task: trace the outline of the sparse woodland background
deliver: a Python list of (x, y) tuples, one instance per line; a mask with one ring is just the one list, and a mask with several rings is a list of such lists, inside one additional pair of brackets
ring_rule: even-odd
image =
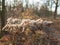
[[(41, 17), (47, 18), (45, 17), (56, 19), (57, 14), (57, 10), (60, 5), (59, 0), (45, 0), (43, 4), (40, 6), (39, 7), (39, 2), (35, 2), (37, 3), (35, 5), (33, 1), (33, 4), (29, 4), (29, 0), (25, 0), (26, 4), (24, 8), (23, 3), (24, 5), (23, 0), (17, 1), (19, 0), (14, 0), (14, 4), (12, 4), (8, 5), (8, 2), (4, 2), (7, 0), (2, 0), (2, 3), (0, 0), (0, 6), (1, 4), (0, 9), (1, 13), (0, 17), (3, 17), (1, 19), (3, 20), (5, 20), (12, 15), (13, 17), (13, 15), (18, 17), (23, 18), (29, 18), (29, 16), (32, 16), (30, 18), (33, 18), (38, 17), (36, 18)], [(55, 3), (55, 10), (56, 11), (52, 12), (52, 8)], [(23, 17), (26, 15), (27, 16), (28, 14), (28, 17)], [(2, 5), (2, 9), (1, 7)], [(45, 1), (46, 1), (46, 2), (45, 3)], [(4, 16), (4, 14), (5, 14), (5, 15)], [(18, 15), (19, 16), (17, 16), (17, 15)], [(5, 19), (3, 19), (3, 18), (4, 18)], [(2, 21), (1, 20), (1, 22), (2, 22)], [(6, 21), (4, 21), (4, 22), (5, 22)]]

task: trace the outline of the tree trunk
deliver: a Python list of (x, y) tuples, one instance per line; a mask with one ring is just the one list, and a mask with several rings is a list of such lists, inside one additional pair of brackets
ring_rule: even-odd
[(2, 7), (1, 18), (1, 30), (5, 25), (5, 0), (2, 0)]
[(54, 19), (56, 19), (57, 12), (58, 4), (58, 0), (56, 0), (56, 4), (55, 2), (56, 5), (54, 15)]

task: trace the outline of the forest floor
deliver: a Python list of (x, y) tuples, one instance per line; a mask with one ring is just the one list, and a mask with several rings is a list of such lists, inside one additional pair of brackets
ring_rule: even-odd
[[(47, 45), (50, 44), (50, 45), (60, 45), (60, 20), (53, 20), (54, 24), (49, 27), (47, 27), (41, 30), (37, 30), (37, 31), (35, 31), (35, 34), (33, 32), (29, 31), (29, 29), (26, 30), (24, 33), (19, 33), (19, 32), (15, 36), (14, 35), (11, 35), (12, 34), (5, 35), (0, 39), (0, 45), (38, 45), (40, 44), (43, 45), (44, 44), (44, 45)], [(11, 37), (13, 37), (11, 38)], [(12, 39), (13, 38), (13, 39)], [(1, 40), (2, 40), (2, 41)], [(49, 42), (50, 41), (50, 42)], [(13, 43), (13, 44), (12, 44)]]

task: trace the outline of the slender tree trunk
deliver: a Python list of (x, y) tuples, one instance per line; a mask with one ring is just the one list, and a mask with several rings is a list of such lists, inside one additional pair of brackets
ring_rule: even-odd
[(1, 30), (5, 25), (5, 0), (2, 0), (2, 7), (1, 18)]
[(56, 0), (56, 4), (55, 2), (56, 5), (54, 15), (54, 19), (56, 19), (57, 12), (58, 4), (58, 0)]
[(29, 0), (25, 0), (26, 2), (26, 10), (28, 7)]

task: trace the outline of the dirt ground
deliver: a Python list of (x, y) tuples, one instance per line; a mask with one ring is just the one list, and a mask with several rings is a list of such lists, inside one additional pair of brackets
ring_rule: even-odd
[(39, 44), (43, 45), (44, 42), (44, 45), (49, 45), (47, 44), (54, 45), (60, 45), (60, 20), (53, 20), (54, 24), (52, 25), (50, 26), (52, 27), (47, 27), (46, 29), (44, 28), (45, 29), (35, 31), (35, 35), (33, 32), (29, 31), (28, 30), (23, 33), (18, 33), (15, 35), (11, 34), (5, 35), (2, 37), (1, 37), (0, 41), (0, 45), (39, 45)]

